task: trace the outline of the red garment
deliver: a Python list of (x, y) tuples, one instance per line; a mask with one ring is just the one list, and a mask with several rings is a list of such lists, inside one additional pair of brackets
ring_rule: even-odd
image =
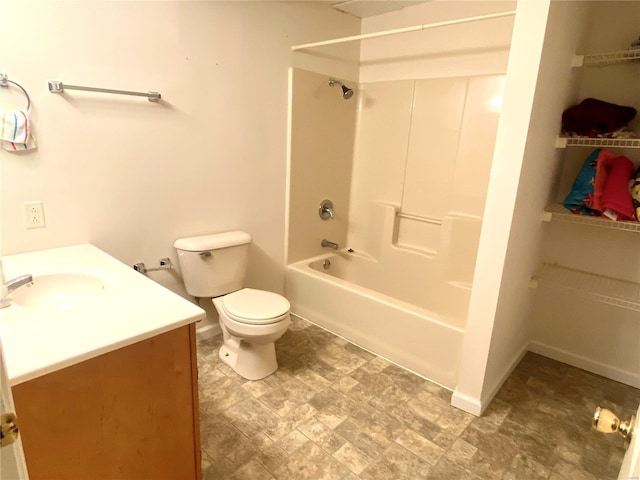
[(602, 195), (606, 184), (606, 180), (613, 164), (613, 160), (617, 157), (614, 153), (605, 149), (601, 149), (597, 159), (596, 174), (594, 185), (593, 209), (597, 210), (601, 213), (604, 209), (602, 206)]
[(629, 182), (632, 177), (634, 169), (634, 165), (630, 159), (624, 156), (619, 156), (612, 160), (612, 164), (602, 194), (602, 207), (604, 210), (609, 209), (619, 214), (617, 220), (634, 220), (636, 219), (629, 187)]

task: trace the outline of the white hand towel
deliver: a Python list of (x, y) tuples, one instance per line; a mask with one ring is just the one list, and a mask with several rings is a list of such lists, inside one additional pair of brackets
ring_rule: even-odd
[(0, 112), (0, 142), (5, 150), (14, 151), (33, 149), (37, 147), (37, 143), (33, 135), (27, 113), (23, 111), (15, 112)]

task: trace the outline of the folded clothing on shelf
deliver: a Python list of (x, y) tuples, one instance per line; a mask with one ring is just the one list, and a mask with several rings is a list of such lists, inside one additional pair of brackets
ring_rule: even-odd
[(635, 220), (637, 219), (633, 205), (632, 197), (629, 187), (629, 182), (633, 175), (634, 170), (634, 166), (631, 160), (624, 156), (618, 156), (612, 160), (606, 179), (606, 183), (602, 192), (601, 205), (602, 213), (613, 220)]
[(602, 149), (595, 149), (585, 160), (581, 169), (573, 184), (572, 189), (563, 202), (565, 208), (575, 214), (588, 215), (596, 216), (601, 214), (594, 209), (593, 203), (597, 161)]
[(633, 206), (635, 210), (636, 218), (640, 220), (640, 166), (636, 171), (634, 175), (634, 179), (631, 188), (631, 194), (632, 198)]
[(602, 206), (602, 196), (608, 175), (613, 164), (613, 160), (616, 158), (616, 154), (608, 150), (603, 148), (600, 152), (597, 159), (596, 172), (594, 187), (593, 202), (593, 208), (601, 212), (604, 210)]
[(578, 104), (565, 110), (562, 115), (562, 127), (563, 131), (569, 134), (576, 134), (582, 136), (600, 136), (613, 133), (626, 126), (636, 116), (636, 109), (628, 106), (622, 106), (606, 102), (592, 98), (587, 98)]

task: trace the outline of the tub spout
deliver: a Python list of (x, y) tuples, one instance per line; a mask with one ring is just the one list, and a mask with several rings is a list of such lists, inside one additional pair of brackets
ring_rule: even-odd
[(337, 243), (330, 241), (326, 239), (322, 239), (321, 244), (322, 247), (329, 248), (336, 250), (340, 247), (339, 246)]

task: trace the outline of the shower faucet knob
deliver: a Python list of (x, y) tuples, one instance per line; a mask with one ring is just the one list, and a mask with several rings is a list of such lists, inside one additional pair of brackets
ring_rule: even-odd
[(329, 220), (334, 218), (333, 204), (330, 200), (326, 199), (321, 202), (319, 208), (319, 212), (318, 210), (319, 215), (322, 220)]

